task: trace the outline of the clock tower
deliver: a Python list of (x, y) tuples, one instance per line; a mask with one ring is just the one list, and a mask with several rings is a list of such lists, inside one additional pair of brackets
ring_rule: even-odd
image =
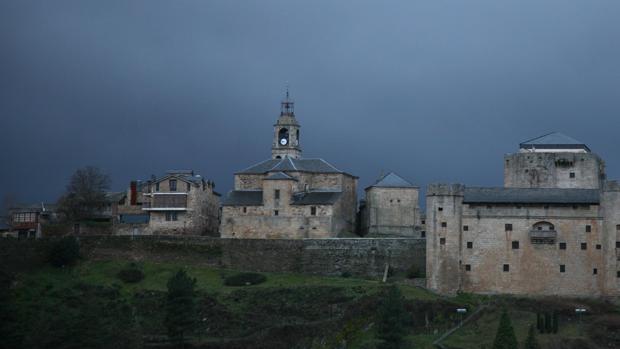
[(285, 99), (281, 103), (281, 112), (276, 124), (274, 126), (274, 139), (272, 147), (272, 159), (292, 158), (295, 159), (301, 158), (301, 151), (299, 139), (300, 135), (300, 126), (295, 117), (294, 110), (294, 102), (289, 96), (289, 92), (287, 90)]

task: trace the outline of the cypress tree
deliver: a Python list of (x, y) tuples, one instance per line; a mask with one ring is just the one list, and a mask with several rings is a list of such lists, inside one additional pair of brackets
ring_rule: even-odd
[(553, 323), (552, 330), (554, 334), (558, 333), (559, 326), (558, 322), (559, 320), (559, 316), (556, 310), (555, 312), (554, 310), (553, 315)]
[(167, 328), (169, 339), (180, 346), (184, 346), (184, 335), (189, 331), (193, 329), (196, 318), (196, 308), (194, 296), (194, 288), (196, 283), (196, 279), (190, 278), (184, 270), (180, 270), (170, 278), (167, 284), (168, 292), (167, 296), (165, 324)]
[(493, 345), (493, 349), (517, 349), (518, 345), (516, 337), (511, 322), (510, 318), (506, 310), (504, 309), (501, 316), (499, 323), (498, 329), (496, 335)]
[(530, 325), (528, 335), (525, 342), (524, 347), (524, 349), (540, 349), (540, 346), (537, 341), (534, 328), (533, 325)]
[(404, 324), (406, 320), (407, 313), (404, 308), (404, 301), (401, 293), (398, 287), (393, 284), (387, 291), (378, 311), (377, 334), (379, 338), (383, 340), (379, 348), (384, 349), (397, 349), (401, 347), (406, 330)]
[(552, 318), (550, 313), (546, 312), (545, 315), (545, 333), (551, 333), (552, 331)]

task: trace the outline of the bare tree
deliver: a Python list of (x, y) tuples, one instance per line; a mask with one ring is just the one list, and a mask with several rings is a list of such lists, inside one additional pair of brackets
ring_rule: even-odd
[(93, 217), (97, 212), (104, 208), (107, 202), (106, 193), (110, 185), (110, 177), (97, 167), (88, 166), (75, 171), (70, 180), (65, 192), (58, 202), (58, 210), (64, 219), (74, 221), (86, 219)]

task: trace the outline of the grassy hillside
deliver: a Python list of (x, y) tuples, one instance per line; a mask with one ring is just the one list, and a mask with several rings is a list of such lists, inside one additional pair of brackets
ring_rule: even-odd
[[(43, 267), (13, 275), (9, 291), (2, 299), (3, 328), (0, 334), (2, 348), (82, 348), (86, 347), (105, 348), (168, 347), (166, 330), (163, 325), (166, 283), (172, 274), (182, 268), (197, 280), (198, 326), (190, 336), (192, 347), (215, 348), (375, 348), (377, 343), (375, 328), (377, 310), (386, 286), (378, 281), (349, 278), (267, 273), (265, 283), (246, 286), (226, 286), (223, 280), (239, 271), (190, 266), (174, 263), (140, 263), (146, 278), (134, 284), (123, 283), (117, 275), (129, 261), (83, 261), (73, 268)], [(398, 284), (406, 300), (408, 336), (407, 347), (432, 348), (432, 342), (447, 330), (458, 324), (459, 318), (455, 311), (456, 307), (467, 307), (471, 311), (485, 303), (485, 310), (477, 320), (466, 325), (444, 341), (447, 348), (490, 348), (498, 324), (499, 308), (508, 307), (520, 344), (524, 341), (528, 325), (536, 320), (536, 312), (541, 309), (558, 310), (561, 314), (559, 333), (538, 336), (545, 348), (620, 347), (620, 319), (617, 306), (591, 301), (534, 300), (466, 295), (450, 298), (442, 298), (413, 286)], [(575, 306), (586, 306), (589, 310), (579, 327), (572, 312)]]

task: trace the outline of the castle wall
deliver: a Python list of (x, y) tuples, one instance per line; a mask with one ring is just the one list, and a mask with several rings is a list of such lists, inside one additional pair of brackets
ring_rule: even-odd
[(426, 216), (425, 220), (426, 230), (426, 263), (427, 287), (443, 294), (454, 294), (461, 288), (461, 249), (462, 241), (460, 232), (462, 212), (463, 186), (456, 184), (433, 184), (428, 186), (427, 191)]
[(575, 153), (567, 152), (555, 153), (522, 152), (504, 155), (504, 186), (511, 188), (573, 188), (596, 189), (600, 188), (605, 175), (604, 161), (595, 154), (591, 153)]
[(420, 230), (416, 229), (420, 224), (419, 196), (417, 188), (395, 188), (371, 187), (366, 190), (366, 212), (364, 213), (365, 219), (362, 229), (369, 236), (393, 236), (420, 237)]
[[(467, 292), (578, 296), (594, 296), (603, 294), (605, 288), (603, 238), (603, 222), (598, 206), (552, 206), (546, 210), (543, 206), (520, 207), (508, 205), (479, 206), (471, 207), (464, 205), (461, 232), (462, 236), (461, 257), (462, 290)], [(538, 244), (531, 242), (530, 233), (538, 222), (548, 222), (554, 225), (557, 237), (552, 244)], [(560, 249), (560, 243), (566, 244), (566, 249)], [(503, 265), (508, 265), (509, 271), (503, 271)], [(513, 242), (517, 242), (519, 247), (513, 248)], [(590, 225), (590, 232), (586, 231), (586, 225)], [(581, 247), (582, 242), (586, 244), (585, 249)], [(507, 230), (506, 224), (512, 225)], [(560, 270), (564, 265), (564, 273)], [(468, 272), (467, 265), (471, 268)]]

